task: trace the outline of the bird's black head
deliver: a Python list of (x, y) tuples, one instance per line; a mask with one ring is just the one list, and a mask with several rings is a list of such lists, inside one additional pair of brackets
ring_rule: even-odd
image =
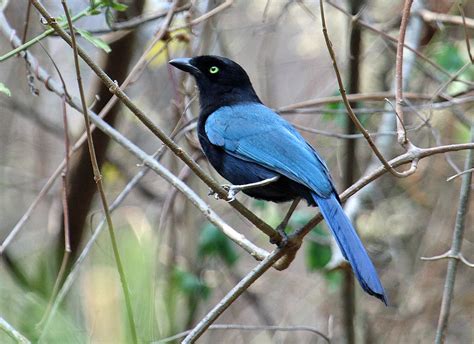
[(221, 106), (230, 105), (242, 102), (260, 102), (253, 88), (250, 80), (244, 69), (237, 63), (227, 58), (216, 56), (207, 55), (190, 58), (179, 58), (171, 60), (170, 64), (177, 68), (189, 73), (194, 76), (199, 89), (200, 97), (200, 102), (202, 111), (212, 111)]

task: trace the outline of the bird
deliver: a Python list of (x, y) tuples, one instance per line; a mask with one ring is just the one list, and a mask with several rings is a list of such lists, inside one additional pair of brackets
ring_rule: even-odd
[(206, 157), (215, 170), (232, 184), (226, 185), (230, 202), (234, 199), (236, 193), (241, 191), (254, 198), (279, 203), (293, 201), (292, 207), (283, 222), (288, 221), (292, 211), (300, 199), (306, 200), (309, 206), (318, 206), (344, 257), (349, 262), (360, 285), (365, 292), (379, 299), (387, 305), (387, 297), (376, 270), (357, 233), (343, 209), (327, 165), (318, 153), (291, 124), (277, 113), (262, 103), (254, 89), (247, 73), (239, 64), (228, 58), (212, 55), (203, 55), (190, 58), (178, 58), (168, 61), (173, 66), (194, 76), (199, 93), (200, 113), (198, 118), (197, 133), (200, 144)]

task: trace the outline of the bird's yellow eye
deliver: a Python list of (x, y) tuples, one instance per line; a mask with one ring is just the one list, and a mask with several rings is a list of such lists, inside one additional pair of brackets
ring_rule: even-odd
[(211, 66), (213, 67), (210, 67), (209, 71), (211, 74), (215, 74), (219, 72), (219, 68), (215, 66)]

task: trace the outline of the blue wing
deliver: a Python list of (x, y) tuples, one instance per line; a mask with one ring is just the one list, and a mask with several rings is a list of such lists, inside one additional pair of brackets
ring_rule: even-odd
[(205, 131), (211, 143), (222, 147), (230, 154), (242, 159), (260, 164), (306, 186), (322, 197), (329, 197), (334, 189), (327, 167), (316, 152), (292, 126), (272, 110), (262, 104), (256, 103), (245, 103), (236, 105), (221, 107), (208, 117), (205, 124)]

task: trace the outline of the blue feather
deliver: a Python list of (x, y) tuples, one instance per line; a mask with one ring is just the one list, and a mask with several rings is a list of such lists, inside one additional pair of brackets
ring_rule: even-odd
[(343, 210), (335, 194), (333, 194), (328, 198), (321, 197), (314, 193), (313, 196), (338, 244), (345, 258), (349, 261), (356, 276), (362, 288), (368, 293), (380, 299), (387, 305), (387, 299), (385, 292), (374, 267), (362, 243), (349, 219)]
[(224, 106), (212, 113), (206, 120), (205, 131), (211, 143), (224, 148), (226, 152), (244, 160), (258, 163), (306, 186), (310, 189), (322, 196), (328, 197), (334, 190), (327, 166), (312, 147), (308, 144), (297, 130), (275, 112), (262, 104), (256, 103), (244, 103), (231, 106)]

